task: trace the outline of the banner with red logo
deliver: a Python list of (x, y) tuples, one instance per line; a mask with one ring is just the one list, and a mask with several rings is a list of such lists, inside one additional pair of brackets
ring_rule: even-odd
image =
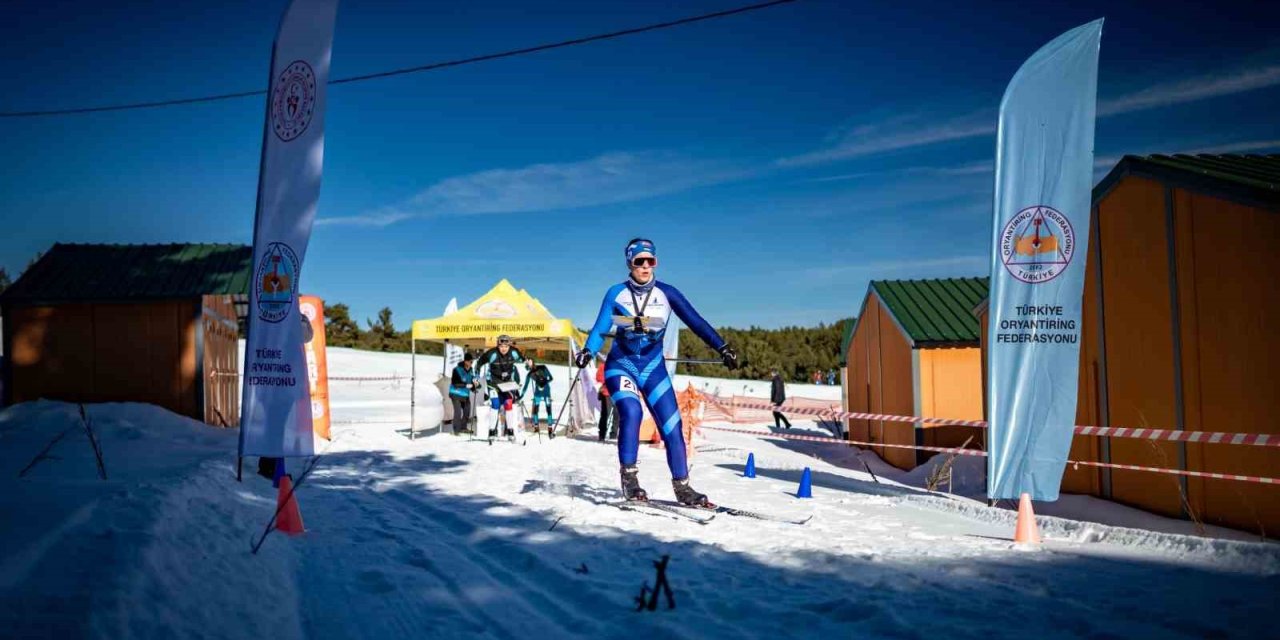
[(299, 280), (317, 206), (323, 165), (325, 101), (337, 0), (293, 0), (283, 15), (273, 48), (254, 233), (254, 258), (246, 342), (239, 454), (272, 457), (307, 456), (314, 455), (313, 424), (303, 336), (309, 320), (299, 312)]
[(989, 437), (988, 498), (1017, 498), (1026, 491), (1033, 500), (1056, 500), (1073, 434), (1077, 400), (1080, 324), (1091, 199), (1097, 75), (1102, 19), (1064, 33), (1031, 56), (1014, 75), (1001, 101), (998, 130), (988, 337), (988, 380)]

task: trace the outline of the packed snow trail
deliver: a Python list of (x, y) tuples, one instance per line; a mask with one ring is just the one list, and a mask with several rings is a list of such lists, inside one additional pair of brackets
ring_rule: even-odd
[[(616, 448), (590, 439), (562, 438), (519, 446), (434, 434), (411, 442), (401, 434), (408, 388), (392, 383), (333, 386), (334, 443), (297, 495), (308, 533), (295, 538), (272, 532), (256, 557), (248, 547), (276, 507), (271, 483), (247, 471), (243, 484), (233, 480), (235, 436), (142, 404), (90, 406), (112, 480), (99, 481), (91, 447), (82, 435), (70, 434), (22, 480), (16, 473), (78, 416), (74, 404), (32, 403), (0, 411), (0, 629), (14, 636), (96, 637), (447, 638), (736, 638), (1273, 637), (1271, 615), (1280, 595), (1280, 545), (1197, 538), (1042, 518), (1047, 543), (1038, 551), (1018, 551), (1009, 542), (1013, 514), (968, 499), (932, 494), (882, 478), (879, 484), (850, 460), (823, 461), (794, 443), (737, 433), (709, 432), (694, 442), (693, 485), (721, 504), (810, 521), (802, 526), (722, 515), (705, 525), (622, 511), (606, 504), (619, 498)], [(335, 375), (407, 374), (407, 358), (334, 349), (329, 358)], [(634, 612), (634, 599), (664, 553), (677, 604), (675, 611)], [(673, 497), (661, 450), (641, 447), (639, 480), (654, 498)], [(813, 468), (813, 499), (793, 497), (802, 468)], [(741, 478), (746, 453), (755, 453), (759, 478)], [(434, 389), (422, 384), (417, 401), (428, 414)], [(799, 420), (793, 432), (815, 428)]]

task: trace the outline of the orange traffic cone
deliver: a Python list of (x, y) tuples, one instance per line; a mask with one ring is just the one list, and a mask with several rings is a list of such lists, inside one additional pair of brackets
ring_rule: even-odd
[(651, 447), (659, 449), (664, 449), (664, 442), (661, 437), (661, 436), (656, 428), (652, 434), (650, 442)]
[(1030, 495), (1024, 492), (1020, 499), (1014, 540), (1015, 544), (1036, 545), (1042, 543), (1032, 506)]
[(305, 531), (299, 508), (296, 500), (292, 493), (292, 484), (290, 475), (285, 475), (280, 478), (278, 494), (276, 529), (290, 535), (298, 535)]

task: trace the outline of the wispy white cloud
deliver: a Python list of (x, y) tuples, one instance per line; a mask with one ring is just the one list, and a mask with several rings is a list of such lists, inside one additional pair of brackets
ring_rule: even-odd
[(315, 222), (315, 226), (349, 226), (379, 228), (388, 226), (412, 217), (410, 214), (384, 209), (351, 216), (318, 217)]
[(895, 175), (925, 175), (958, 176), (988, 174), (994, 172), (994, 161), (987, 160), (950, 166), (914, 166), (897, 169), (849, 173), (809, 179), (805, 182), (838, 182), (854, 180), (871, 177), (879, 177)]
[[(823, 148), (777, 160), (779, 166), (810, 166), (953, 141), (991, 136), (996, 133), (997, 117), (995, 111), (985, 111), (929, 122), (919, 115), (905, 117), (900, 115), (853, 128), (843, 127), (837, 130), (838, 135), (828, 134)], [(1103, 117), (1194, 102), (1202, 100), (1238, 94), (1280, 85), (1280, 65), (1265, 65), (1231, 72), (1206, 75), (1162, 83), (1098, 102), (1097, 116)], [(843, 179), (856, 179), (867, 174), (846, 174)], [(981, 172), (975, 167), (968, 167), (975, 172)]]
[(800, 166), (813, 165), (946, 142), (990, 135), (994, 134), (996, 129), (994, 112), (983, 112), (954, 118), (933, 124), (926, 124), (896, 117), (879, 124), (866, 125), (849, 130), (837, 143), (826, 148), (794, 156), (782, 158), (776, 162), (781, 166)]
[(676, 152), (612, 152), (578, 162), (536, 164), (514, 169), (495, 169), (443, 179), (402, 202), (354, 216), (322, 219), (319, 223), (335, 225), (385, 226), (416, 217), (533, 212), (569, 209), (640, 200), (748, 177), (755, 172), (751, 167), (735, 162), (694, 158)]
[(1100, 117), (1171, 106), (1213, 98), (1237, 94), (1280, 85), (1280, 65), (1270, 65), (1222, 74), (1213, 74), (1155, 85), (1144, 89), (1099, 102), (1097, 112)]

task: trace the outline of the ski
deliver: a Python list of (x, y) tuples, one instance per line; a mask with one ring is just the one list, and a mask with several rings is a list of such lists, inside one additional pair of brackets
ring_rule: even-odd
[(718, 505), (710, 508), (681, 504), (676, 502), (661, 500), (651, 500), (650, 504), (658, 505), (671, 508), (690, 511), (698, 511), (716, 514), (724, 514), (737, 517), (742, 517), (794, 525), (804, 525), (812, 519), (812, 515), (801, 519), (795, 519), (763, 513)]
[[(656, 504), (651, 501), (627, 501), (606, 503), (625, 511), (631, 511), (661, 517), (668, 517), (690, 521), (704, 525), (715, 519), (716, 513), (693, 514), (688, 510), (681, 509), (665, 504)], [(705, 512), (708, 510), (700, 510)]]
[(769, 514), (726, 507), (719, 506), (714, 510), (718, 513), (722, 513), (733, 516), (750, 518), (760, 520), (796, 525), (803, 525), (810, 521), (814, 516), (810, 515), (802, 519), (795, 519)]

